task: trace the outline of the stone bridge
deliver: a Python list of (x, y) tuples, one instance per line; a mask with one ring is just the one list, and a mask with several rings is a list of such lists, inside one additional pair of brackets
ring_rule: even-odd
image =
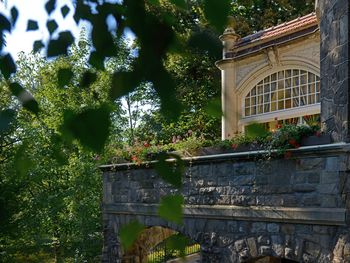
[(122, 224), (137, 220), (148, 227), (160, 226), (180, 232), (201, 245), (201, 262), (256, 262), (260, 258), (269, 256), (282, 260), (277, 262), (350, 262), (350, 234), (348, 213), (350, 206), (350, 144), (340, 143), (326, 145), (304, 147), (294, 150), (291, 158), (266, 160), (260, 152), (235, 153), (196, 157), (185, 159), (186, 165), (183, 188), (180, 193), (185, 197), (183, 226), (170, 223), (157, 216), (157, 207), (162, 196), (179, 192), (161, 180), (151, 164), (140, 166), (130, 164), (103, 166), (103, 183), (104, 189), (103, 208), (105, 235), (103, 262), (120, 262), (123, 254), (118, 241), (118, 232)]

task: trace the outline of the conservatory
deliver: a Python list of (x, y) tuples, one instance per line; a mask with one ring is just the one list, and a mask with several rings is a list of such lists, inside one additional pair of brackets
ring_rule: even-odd
[(292, 123), (297, 124), (309, 121), (318, 121), (320, 112), (320, 37), (317, 16), (313, 13), (242, 38), (230, 27), (226, 29), (224, 33), (220, 38), (223, 43), (223, 58), (216, 63), (222, 74), (222, 104), (223, 110), (222, 135), (223, 139), (229, 138), (240, 132), (244, 132), (245, 127), (252, 123), (263, 123), (268, 130), (273, 130), (284, 123)]

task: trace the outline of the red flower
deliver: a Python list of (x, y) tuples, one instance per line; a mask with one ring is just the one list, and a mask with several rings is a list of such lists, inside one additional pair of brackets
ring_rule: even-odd
[(150, 147), (150, 144), (148, 142), (144, 142), (143, 146), (144, 144), (144, 147), (148, 148), (146, 147)]
[(321, 136), (321, 132), (320, 131), (316, 131), (315, 134), (315, 136), (320, 137)]
[(291, 138), (288, 142), (290, 145), (295, 146), (297, 144), (296, 140), (292, 138), (292, 140)]
[(138, 158), (136, 157), (138, 156), (133, 155), (131, 158), (132, 161), (136, 162)]
[(237, 144), (233, 144), (231, 145), (232, 149), (235, 149), (233, 150), (237, 149), (238, 145)]

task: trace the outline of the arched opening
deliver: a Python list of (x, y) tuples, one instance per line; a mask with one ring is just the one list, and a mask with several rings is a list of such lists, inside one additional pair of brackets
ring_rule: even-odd
[[(122, 259), (122, 263), (154, 263), (171, 262), (175, 263), (180, 261), (181, 256), (189, 257), (195, 260), (200, 248), (200, 246), (191, 240), (177, 232), (171, 229), (159, 226), (154, 226), (143, 230), (138, 239), (134, 243), (134, 244), (129, 250), (125, 252)], [(184, 245), (184, 249), (179, 249), (178, 247), (179, 243)]]
[(289, 260), (291, 259), (280, 258), (269, 256), (265, 256), (257, 258), (256, 258), (246, 263), (297, 263), (297, 261)]

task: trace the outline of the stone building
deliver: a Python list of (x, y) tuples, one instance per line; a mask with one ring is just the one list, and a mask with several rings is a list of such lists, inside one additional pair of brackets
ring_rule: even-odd
[(313, 13), (242, 38), (237, 35), (232, 28), (228, 27), (220, 38), (223, 43), (223, 58), (216, 63), (222, 73), (222, 102), (224, 116), (222, 120), (222, 139), (231, 138), (236, 133), (243, 132), (246, 125), (253, 122), (264, 123), (267, 129), (273, 130), (278, 122), (297, 123), (303, 122), (303, 115), (315, 115), (316, 119), (320, 113), (320, 34), (316, 14)]

